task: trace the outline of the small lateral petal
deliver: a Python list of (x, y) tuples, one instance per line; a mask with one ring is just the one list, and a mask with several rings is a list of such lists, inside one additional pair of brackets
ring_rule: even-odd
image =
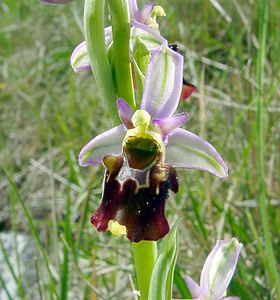
[(198, 136), (184, 129), (179, 128), (174, 130), (173, 134), (168, 137), (168, 143), (166, 149), (166, 162), (169, 164), (179, 168), (195, 169), (204, 170), (209, 172), (219, 177), (227, 177), (228, 173), (228, 167), (224, 162), (219, 154), (213, 146)]
[(160, 128), (162, 135), (163, 140), (177, 128), (184, 124), (188, 119), (189, 118), (189, 114), (185, 113), (180, 113), (173, 116), (165, 118), (158, 119), (154, 119), (153, 122), (156, 125)]
[(197, 298), (199, 298), (200, 294), (200, 288), (199, 286), (190, 276), (186, 275), (184, 279), (187, 286), (191, 294), (194, 299)]
[(232, 296), (228, 296), (230, 297), (225, 297), (221, 299), (223, 300), (240, 300), (240, 298), (238, 297)]
[(124, 138), (126, 133), (126, 129), (124, 125), (120, 125), (113, 128), (99, 135), (94, 138), (86, 145), (82, 149), (79, 156), (79, 164), (82, 166), (87, 166), (92, 165), (101, 164), (104, 157), (108, 155), (116, 155), (121, 153), (122, 149), (122, 142)]
[(183, 67), (183, 57), (177, 53), (168, 48), (168, 45), (164, 45), (152, 54), (148, 67), (145, 79), (143, 95), (141, 105), (141, 109), (148, 111), (152, 118), (163, 118), (171, 116), (175, 111), (178, 105), (179, 100), (182, 87)]
[(133, 124), (131, 120), (132, 116), (133, 116), (134, 112), (131, 107), (130, 107), (126, 101), (120, 98), (120, 99), (117, 100), (117, 104), (119, 115), (120, 118), (123, 123), (126, 127), (128, 129), (129, 129), (133, 128)]

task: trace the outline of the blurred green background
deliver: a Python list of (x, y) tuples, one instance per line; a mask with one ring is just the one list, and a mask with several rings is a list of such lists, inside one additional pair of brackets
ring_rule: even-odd
[[(98, 234), (89, 222), (90, 216), (100, 204), (103, 168), (82, 168), (78, 166), (77, 157), (81, 147), (97, 134), (111, 127), (110, 120), (91, 73), (74, 74), (69, 64), (70, 55), (75, 46), (83, 40), (83, 1), (79, 0), (64, 6), (46, 6), (34, 0), (0, 0), (0, 247), (0, 299), (41, 299), (82, 299), (137, 299), (133, 292), (136, 282), (132, 264), (129, 242), (123, 237), (117, 238), (104, 233)], [(218, 149), (230, 167), (229, 179), (223, 181), (200, 171), (180, 172), (180, 193), (171, 196), (167, 204), (167, 213), (170, 224), (180, 216), (183, 220), (180, 229), (180, 249), (174, 288), (174, 298), (188, 298), (188, 292), (182, 282), (182, 276), (187, 273), (198, 280), (205, 258), (217, 240), (235, 237), (244, 244), (236, 273), (227, 294), (238, 296), (242, 299), (276, 299), (271, 259), (264, 250), (265, 241), (258, 202), (259, 178), (257, 170), (257, 127), (261, 124), (256, 115), (259, 90), (258, 71), (259, 32), (264, 24), (260, 16), (260, 1), (248, 0), (172, 0), (156, 1), (164, 7), (168, 17), (160, 19), (162, 35), (172, 42), (176, 42), (185, 58), (185, 78), (198, 87), (198, 92), (177, 109), (191, 113), (192, 117), (184, 127), (204, 137)], [(279, 271), (280, 251), (280, 122), (280, 71), (279, 51), (280, 39), (280, 1), (270, 0), (269, 5), (267, 39), (265, 44), (267, 51), (264, 64), (264, 113), (263, 117), (264, 129), (265, 171), (267, 214), (274, 251), (278, 265), (273, 267)]]

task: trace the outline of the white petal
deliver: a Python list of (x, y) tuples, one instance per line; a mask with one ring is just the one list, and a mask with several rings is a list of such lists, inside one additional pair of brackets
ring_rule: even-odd
[(174, 167), (183, 168), (204, 170), (209, 172), (219, 177), (226, 177), (228, 172), (228, 168), (214, 147), (204, 140), (198, 136), (184, 129), (179, 128), (174, 130), (173, 134), (168, 137), (168, 143), (166, 149), (166, 162)]
[(79, 158), (79, 164), (82, 166), (96, 165), (101, 163), (104, 156), (109, 155), (116, 155), (121, 153), (122, 149), (122, 143), (126, 133), (126, 127), (122, 124), (107, 131), (93, 138), (88, 144), (84, 146), (80, 153)]

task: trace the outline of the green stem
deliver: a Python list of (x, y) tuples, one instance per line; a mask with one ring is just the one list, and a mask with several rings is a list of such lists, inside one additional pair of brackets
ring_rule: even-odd
[(267, 25), (268, 17), (268, 0), (263, 0), (259, 8), (259, 23), (260, 27), (259, 32), (259, 40), (260, 46), (257, 58), (257, 82), (259, 87), (257, 100), (257, 124), (256, 128), (257, 142), (257, 168), (259, 185), (258, 198), (261, 220), (264, 236), (265, 244), (266, 262), (264, 262), (267, 266), (269, 278), (275, 291), (276, 291), (277, 299), (280, 299), (280, 288), (279, 275), (277, 269), (277, 264), (274, 253), (270, 230), (268, 212), (268, 200), (266, 196), (265, 171), (265, 165), (264, 146), (265, 142), (264, 135), (264, 120), (265, 116), (264, 109), (264, 78), (266, 50)]
[(130, 22), (128, 2), (127, 0), (108, 0), (112, 25), (113, 39), (113, 68), (117, 90), (118, 96), (126, 100), (131, 107), (135, 109), (135, 103), (132, 78), (130, 56)]
[(137, 243), (132, 243), (132, 251), (134, 259), (138, 285), (140, 292), (140, 300), (148, 300), (149, 289), (151, 278), (152, 273), (157, 255), (157, 245), (155, 241), (142, 241)]
[(97, 85), (106, 101), (110, 112), (113, 123), (117, 124), (119, 122), (116, 104), (117, 96), (116, 90), (112, 74), (112, 71), (108, 59), (107, 55), (107, 51), (105, 43), (104, 28), (104, 7), (105, 3), (104, 0), (85, 0), (84, 16), (85, 36), (87, 48), (89, 55), (93, 72)]

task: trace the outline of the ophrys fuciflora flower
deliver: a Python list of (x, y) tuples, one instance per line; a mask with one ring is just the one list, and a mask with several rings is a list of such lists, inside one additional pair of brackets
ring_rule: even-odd
[(91, 221), (96, 227), (98, 231), (105, 231), (109, 228), (114, 233), (126, 234), (130, 240), (136, 242), (142, 240), (157, 240), (168, 234), (169, 226), (164, 214), (165, 205), (170, 190), (176, 193), (178, 189), (178, 178), (175, 168), (196, 169), (205, 170), (219, 177), (227, 177), (227, 166), (213, 146), (198, 136), (180, 127), (188, 118), (188, 114), (184, 113), (174, 114), (179, 102), (182, 87), (183, 67), (183, 58), (180, 54), (172, 51), (167, 45), (163, 45), (152, 54), (146, 73), (142, 99), (139, 110), (133, 111), (123, 99), (117, 100), (118, 110), (122, 124), (96, 136), (82, 149), (79, 158), (80, 166), (103, 164), (106, 170), (103, 186), (102, 202), (96, 213), (92, 217)]

